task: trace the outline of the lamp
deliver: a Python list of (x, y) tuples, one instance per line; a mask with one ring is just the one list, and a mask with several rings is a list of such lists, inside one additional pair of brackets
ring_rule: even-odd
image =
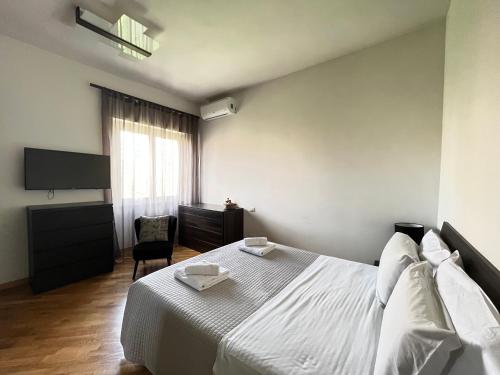
[(395, 232), (400, 232), (406, 234), (410, 237), (419, 245), (424, 235), (424, 225), (416, 223), (411, 223), (401, 222), (399, 223), (395, 223)]
[(76, 23), (112, 41), (116, 48), (120, 49), (122, 54), (133, 57), (139, 60), (151, 56), (153, 51), (159, 47), (159, 43), (145, 34), (148, 28), (124, 14), (119, 18), (117, 22), (113, 24), (87, 10), (76, 7), (75, 14), (75, 19)]

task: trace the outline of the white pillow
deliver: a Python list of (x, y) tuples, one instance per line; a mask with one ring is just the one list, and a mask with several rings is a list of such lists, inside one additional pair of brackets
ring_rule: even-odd
[(441, 251), (428, 252), (422, 253), (420, 257), (422, 261), (423, 260), (427, 260), (433, 267), (434, 273), (436, 272), (439, 265), (445, 260), (450, 259), (458, 265), (463, 268), (463, 263), (458, 250), (456, 250), (450, 254), (448, 250), (439, 250)]
[(420, 259), (424, 261), (427, 260), (433, 267), (437, 267), (445, 260), (449, 258), (451, 254), (450, 251), (446, 250), (438, 250), (436, 251), (422, 252), (420, 255)]
[(424, 236), (420, 244), (420, 250), (423, 254), (423, 252), (431, 252), (445, 250), (449, 251), (450, 250), (446, 244), (441, 238), (440, 235), (435, 232), (431, 229)]
[(448, 259), (450, 260), (460, 267), (463, 268), (463, 263), (462, 259), (458, 250), (455, 250), (450, 256)]
[(399, 277), (406, 267), (410, 264), (418, 261), (418, 246), (408, 235), (398, 232), (396, 232), (387, 243), (382, 253), (377, 276), (376, 293), (378, 301), (385, 306)]
[(460, 342), (443, 306), (435, 287), (430, 265), (426, 261), (409, 265), (400, 277), (384, 311), (374, 371), (374, 375), (389, 375), (403, 374), (408, 375), (441, 374), (449, 360), (450, 353), (460, 347)]
[(420, 246), (420, 250), (419, 254), (420, 260), (426, 260), (436, 269), (442, 262), (450, 257), (451, 253), (448, 246), (444, 243), (439, 234), (430, 229), (425, 235), (422, 240)]
[(496, 375), (500, 374), (500, 314), (492, 303), (482, 290), (465, 272), (457, 263), (455, 259), (451, 258), (439, 266), (436, 275), (436, 281), (438, 290), (449, 314), (463, 346), (463, 351), (450, 366), (448, 374), (459, 375), (479, 374)]

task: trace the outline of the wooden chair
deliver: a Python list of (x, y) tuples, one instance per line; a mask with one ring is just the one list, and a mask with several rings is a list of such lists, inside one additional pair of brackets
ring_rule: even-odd
[[(146, 260), (161, 259), (166, 258), (169, 266), (171, 265), (174, 241), (177, 223), (177, 218), (174, 216), (169, 216), (168, 224), (167, 241), (163, 241), (145, 242), (136, 244), (133, 249), (133, 258), (135, 261), (133, 276), (133, 280), (135, 280), (137, 270), (139, 261), (142, 260), (144, 264)], [(140, 218), (136, 218), (134, 222), (136, 238), (139, 241), (140, 236), (141, 224)]]

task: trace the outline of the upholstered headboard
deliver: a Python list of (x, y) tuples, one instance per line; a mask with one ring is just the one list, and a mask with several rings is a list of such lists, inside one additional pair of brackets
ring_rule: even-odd
[(500, 271), (494, 266), (477, 250), (455, 229), (447, 222), (444, 222), (441, 229), (440, 235), (450, 249), (450, 251), (459, 250), (464, 266), (464, 268), (467, 273), (483, 290), (488, 296), (499, 311), (500, 309)]

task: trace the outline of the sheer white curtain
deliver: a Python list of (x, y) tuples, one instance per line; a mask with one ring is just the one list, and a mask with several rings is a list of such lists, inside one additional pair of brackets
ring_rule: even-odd
[(103, 120), (103, 135), (107, 138), (108, 144), (102, 143), (108, 148), (111, 161), (111, 193), (115, 219), (115, 228), (119, 249), (131, 247), (135, 243), (134, 221), (138, 216), (176, 215), (178, 204), (195, 202), (199, 196), (199, 174), (197, 118), (186, 118), (186, 115), (172, 112), (170, 110), (135, 101), (112, 94), (103, 92), (103, 97), (107, 95), (103, 116), (107, 122), (106, 127)]

